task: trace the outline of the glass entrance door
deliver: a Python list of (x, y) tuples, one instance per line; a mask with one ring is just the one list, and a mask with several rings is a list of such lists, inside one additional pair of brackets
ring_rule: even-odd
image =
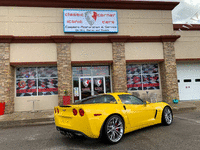
[(103, 76), (96, 76), (94, 77), (80, 77), (79, 80), (79, 93), (80, 91), (79, 96), (80, 94), (79, 99), (81, 99), (94, 95), (103, 94), (101, 93), (106, 93), (105, 82), (105, 77)]
[(90, 85), (92, 85), (91, 81), (91, 77), (80, 77), (79, 80), (79, 84), (80, 82), (79, 87), (79, 92), (80, 90), (79, 96), (80, 94), (79, 99), (81, 99), (91, 96), (92, 95), (91, 91), (92, 93), (92, 86)]
[(94, 92), (93, 96), (94, 95), (105, 93), (105, 81), (104, 77), (93, 77), (93, 85), (94, 89), (93, 87)]

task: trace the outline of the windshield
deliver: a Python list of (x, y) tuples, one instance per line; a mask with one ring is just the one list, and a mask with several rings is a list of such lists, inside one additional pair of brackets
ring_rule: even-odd
[(74, 104), (89, 104), (104, 103), (117, 103), (115, 99), (112, 95), (93, 95), (95, 96), (88, 97), (79, 101), (75, 102)]

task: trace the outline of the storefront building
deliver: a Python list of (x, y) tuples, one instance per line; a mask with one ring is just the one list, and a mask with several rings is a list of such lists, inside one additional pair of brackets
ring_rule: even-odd
[[(78, 0), (80, 1), (59, 0), (54, 2), (50, 1), (18, 1), (8, 0), (0, 3), (0, 49), (1, 53), (0, 66), (0, 92), (1, 100), (6, 102), (6, 113), (12, 113), (18, 111), (28, 111), (32, 110), (34, 100), (35, 110), (40, 110), (53, 109), (54, 106), (63, 104), (64, 89), (71, 97), (71, 103), (88, 96), (102, 93), (117, 92), (128, 92), (136, 94), (143, 98), (149, 96), (156, 95), (158, 101), (164, 101), (171, 103), (174, 98), (179, 99), (181, 82), (177, 82), (179, 78), (185, 80), (185, 77), (181, 76), (182, 64), (195, 60), (194, 69), (200, 55), (195, 45), (192, 50), (197, 54), (188, 53), (188, 42), (193, 42), (193, 39), (200, 40), (196, 36), (200, 35), (198, 31), (184, 31), (179, 35), (172, 22), (171, 10), (179, 4), (176, 2), (169, 2), (111, 1), (99, 0), (95, 1), (87, 0), (89, 1)], [(194, 44), (199, 47), (198, 41)], [(197, 77), (193, 80), (199, 81)]]

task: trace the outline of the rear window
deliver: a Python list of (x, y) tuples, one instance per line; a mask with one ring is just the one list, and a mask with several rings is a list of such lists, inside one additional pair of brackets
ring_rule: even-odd
[(89, 104), (104, 103), (117, 103), (114, 97), (110, 95), (96, 95), (94, 96), (93, 96), (83, 99), (80, 101), (75, 102), (75, 104)]

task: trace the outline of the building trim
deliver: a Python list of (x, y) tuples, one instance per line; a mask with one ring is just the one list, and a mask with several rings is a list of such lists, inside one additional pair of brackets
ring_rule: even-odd
[(57, 65), (57, 62), (10, 62), (11, 67), (12, 66), (16, 66), (27, 65)]
[(108, 61), (107, 60), (105, 61), (71, 61), (72, 66), (73, 65), (80, 64), (111, 64), (114, 62), (112, 60)]
[(1, 35), (0, 38), (0, 43), (104, 43), (123, 42), (175, 42), (179, 37), (180, 39), (180, 35), (170, 35), (152, 36), (129, 36), (125, 35), (107, 36), (72, 36), (74, 35), (68, 36), (19, 36), (5, 35)]
[(134, 63), (147, 62), (163, 62), (165, 60), (163, 59), (143, 59), (139, 60), (126, 60), (126, 63)]
[(152, 1), (139, 1), (113, 0), (67, 0), (21, 0), (1, 0), (0, 2), (0, 6), (5, 6), (32, 7), (44, 7), (63, 8), (91, 8), (118, 9), (136, 9), (155, 10), (172, 10), (180, 3), (178, 2), (172, 2)]
[(176, 59), (176, 61), (179, 61), (177, 62), (182, 61), (199, 61), (200, 59), (200, 58), (185, 58), (183, 59)]
[(200, 24), (189, 24), (191, 25), (187, 24), (173, 24), (174, 31), (175, 30), (179, 30), (192, 31), (199, 31), (200, 29)]

